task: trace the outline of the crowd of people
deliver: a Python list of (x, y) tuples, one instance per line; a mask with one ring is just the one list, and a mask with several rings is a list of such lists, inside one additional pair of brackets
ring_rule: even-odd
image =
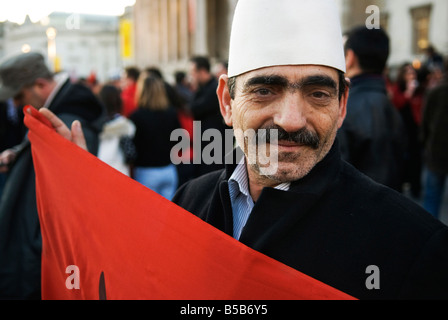
[[(442, 56), (431, 47), (426, 50), (425, 59), (417, 63), (406, 62), (392, 70), (386, 66), (390, 52), (389, 36), (382, 30), (367, 31), (363, 26), (353, 30), (348, 34), (345, 46), (347, 66), (347, 76), (352, 80), (346, 119), (338, 134), (344, 159), (374, 180), (410, 197), (421, 204), (436, 217), (440, 219), (440, 211), (444, 195), (445, 177), (448, 172), (447, 154), (443, 146), (447, 144), (444, 136), (448, 136), (448, 127), (444, 125), (447, 107), (439, 93), (436, 98), (433, 92), (447, 81), (447, 65)], [(429, 111), (435, 107), (438, 111)], [(432, 164), (436, 160), (437, 166)]]
[[(213, 165), (193, 164), (193, 147), (181, 151), (185, 154), (179, 154), (180, 160), (174, 166), (171, 152), (177, 141), (170, 135), (177, 129), (183, 129), (188, 136), (189, 141), (193, 142), (193, 121), (201, 121), (201, 132), (196, 133), (200, 137), (208, 129), (218, 129), (224, 137), (225, 126), (220, 113), (218, 100), (216, 95), (217, 81), (225, 63), (216, 64), (221, 67), (214, 72), (208, 57), (198, 56), (191, 58), (189, 71), (176, 71), (174, 74), (175, 84), (168, 83), (158, 67), (139, 68), (134, 66), (126, 67), (121, 81), (110, 81), (100, 86), (98, 96), (108, 110), (108, 118), (100, 137), (100, 146), (98, 157), (105, 162), (170, 200), (181, 185), (191, 179), (224, 167), (223, 161)], [(88, 82), (83, 84), (90, 86)]]
[[(140, 68), (133, 66), (125, 68), (122, 77), (99, 84), (94, 76), (72, 81), (90, 88), (106, 109), (105, 121), (100, 134), (100, 144), (97, 154), (99, 158), (121, 172), (133, 178), (170, 199), (181, 185), (191, 179), (223, 167), (223, 162), (215, 165), (193, 164), (193, 148), (179, 157), (186, 157), (185, 161), (175, 166), (171, 164), (170, 151), (174, 147), (169, 134), (176, 129), (184, 129), (193, 138), (193, 121), (201, 121), (201, 133), (211, 128), (220, 130), (223, 134), (226, 128), (220, 113), (216, 92), (218, 76), (227, 72), (227, 62), (219, 62), (213, 68), (208, 57), (198, 57), (191, 58), (190, 70), (174, 72), (174, 85), (165, 81), (160, 69), (156, 67)], [(386, 80), (387, 100), (393, 107), (397, 116), (386, 120), (391, 122), (374, 124), (387, 130), (383, 134), (394, 139), (393, 160), (386, 153), (384, 140), (377, 150), (366, 151), (376, 143), (369, 140), (382, 140), (368, 134), (369, 142), (346, 141), (366, 137), (358, 131), (350, 132), (350, 126), (366, 127), (361, 119), (372, 116), (363, 108), (351, 120), (350, 113), (339, 135), (343, 150), (349, 142), (351, 150), (345, 150), (345, 159), (375, 180), (401, 192), (408, 194), (416, 201), (420, 201), (428, 211), (439, 217), (444, 189), (444, 177), (448, 170), (442, 167), (429, 169), (427, 161), (427, 144), (433, 125), (434, 118), (424, 117), (429, 92), (443, 84), (446, 74), (444, 58), (431, 47), (427, 51), (427, 59), (416, 68), (411, 62), (406, 62), (394, 70), (395, 75), (391, 76), (391, 70), (383, 67), (377, 72), (361, 72), (364, 78), (367, 74), (379, 75)], [(1, 138), (1, 153), (19, 145), (26, 133), (20, 103), (11, 98), (0, 103), (2, 115)], [(0, 193), (6, 181), (7, 170), (0, 174)], [(376, 57), (382, 57), (384, 67), (389, 53), (377, 52)], [(352, 78), (352, 90), (360, 78), (355, 74)], [(382, 163), (378, 158), (381, 154), (386, 157), (389, 164)], [(375, 64), (375, 57), (370, 56), (365, 59), (371, 64)], [(144, 171), (152, 173), (143, 179)], [(400, 163), (391, 164), (398, 156)], [(437, 147), (439, 153), (443, 153), (443, 147)], [(437, 128), (440, 136), (445, 131)], [(363, 161), (369, 162), (368, 167), (364, 167)], [(381, 177), (374, 171), (383, 171)], [(155, 186), (150, 181), (158, 181)], [(169, 188), (169, 193), (161, 190)], [(362, 92), (364, 98), (369, 96)]]
[[(403, 145), (408, 146), (405, 150), (402, 171), (401, 191), (410, 193), (412, 198), (421, 202), (425, 209), (432, 213), (436, 218), (440, 218), (440, 212), (444, 194), (445, 182), (444, 176), (448, 173), (448, 153), (444, 151), (448, 135), (446, 105), (445, 98), (439, 95), (435, 98), (434, 94), (447, 82), (447, 62), (429, 47), (426, 61), (417, 68), (410, 62), (405, 62), (399, 67), (395, 82), (390, 85), (389, 90), (391, 99), (394, 106), (398, 111), (404, 126), (403, 131), (405, 138)], [(438, 190), (434, 191), (431, 185), (431, 177), (435, 174), (439, 176)], [(437, 119), (431, 113), (433, 108), (436, 108)], [(438, 166), (432, 165), (435, 157)]]
[[(434, 112), (428, 114), (428, 98), (442, 104), (442, 97), (433, 98), (429, 93), (446, 82), (446, 64), (442, 56), (431, 47), (427, 49), (426, 59), (415, 66), (412, 62), (405, 62), (391, 71), (386, 64), (389, 54), (389, 40), (386, 34), (370, 43), (360, 27), (360, 36), (352, 38), (349, 50), (356, 51), (364, 66), (354, 73), (350, 67), (346, 74), (351, 80), (351, 90), (348, 116), (339, 134), (340, 143), (346, 160), (373, 179), (411, 197), (439, 219), (444, 193), (445, 177), (448, 172), (443, 160), (447, 157), (443, 147), (436, 146), (436, 154), (431, 154), (432, 160), (427, 158), (434, 149), (433, 142), (444, 139), (432, 136), (435, 129), (437, 136), (448, 135), (448, 129), (440, 124), (444, 116), (442, 111), (435, 111), (438, 116), (431, 118)], [(190, 160), (175, 166), (170, 162), (170, 151), (174, 145), (170, 138), (170, 133), (179, 128), (185, 129), (193, 137), (193, 121), (201, 121), (201, 135), (206, 129), (215, 128), (223, 133), (226, 127), (222, 119), (216, 94), (219, 76), (227, 72), (227, 62), (218, 62), (213, 69), (207, 57), (193, 57), (190, 62), (190, 71), (178, 71), (174, 74), (175, 84), (170, 84), (165, 81), (161, 71), (155, 67), (144, 69), (133, 67), (126, 68), (122, 80), (108, 83), (98, 90), (100, 99), (108, 109), (108, 121), (103, 128), (99, 158), (170, 199), (181, 185), (191, 179), (223, 167), (222, 163), (214, 165), (193, 164), (193, 148), (182, 156)], [(358, 94), (359, 84), (369, 77), (371, 82), (374, 77), (384, 82), (382, 100), (372, 100), (368, 86)], [(111, 140), (115, 139), (114, 147), (116, 160), (102, 154)], [(427, 161), (435, 161), (440, 164), (436, 168)], [(149, 175), (144, 179), (142, 171), (147, 171)], [(165, 188), (170, 189), (168, 193), (160, 190)], [(383, 111), (378, 107), (387, 104)], [(368, 110), (367, 99), (372, 108)], [(372, 42), (376, 47), (376, 52), (372, 46)], [(377, 45), (382, 40), (383, 46)], [(381, 113), (375, 115), (375, 110)]]
[[(187, 181), (200, 175), (223, 167), (223, 163), (212, 165), (193, 165), (193, 150), (187, 150), (186, 154), (178, 155), (185, 160), (180, 164), (175, 166), (171, 163), (170, 152), (175, 141), (171, 141), (171, 133), (177, 129), (185, 129), (192, 141), (194, 121), (201, 121), (201, 133), (210, 128), (218, 129), (223, 133), (225, 126), (220, 114), (216, 93), (217, 80), (221, 74), (226, 72), (226, 62), (220, 62), (213, 68), (208, 57), (192, 57), (189, 70), (176, 71), (174, 75), (175, 83), (171, 84), (164, 80), (161, 70), (156, 67), (139, 68), (134, 66), (126, 67), (120, 79), (112, 79), (99, 84), (94, 74), (86, 78), (70, 79), (73, 83), (89, 88), (105, 108), (105, 120), (99, 137), (100, 141), (98, 151), (94, 152), (99, 158), (119, 171), (131, 177), (171, 200), (178, 187)], [(1, 151), (10, 150), (21, 143), (27, 129), (23, 123), (22, 104), (10, 98), (0, 104), (2, 114)], [(7, 173), (6, 166), (1, 176), (1, 188), (6, 181)]]
[[(199, 56), (191, 58), (189, 71), (177, 71), (174, 75), (176, 82), (172, 85), (165, 80), (160, 69), (156, 67), (139, 68), (132, 66), (125, 68), (122, 78), (99, 83), (94, 75), (84, 79), (72, 79), (65, 73), (51, 74), (41, 54), (33, 52), (12, 57), (1, 64), (0, 75), (8, 87), (3, 88), (0, 105), (1, 109), (0, 192), (0, 220), (2, 244), (16, 242), (2, 252), (2, 256), (11, 259), (1, 259), (7, 270), (11, 270), (9, 263), (19, 263), (18, 252), (23, 248), (36, 248), (19, 255), (33, 262), (28, 265), (28, 279), (24, 281), (24, 288), (19, 285), (12, 290), (29, 297), (37, 294), (39, 286), (34, 280), (38, 279), (38, 268), (30, 269), (39, 263), (39, 248), (41, 244), (35, 199), (35, 186), (30, 144), (26, 136), (27, 130), (23, 122), (23, 107), (29, 103), (37, 108), (45, 107), (55, 111), (66, 123), (77, 119), (82, 126), (87, 142), (87, 150), (112, 167), (168, 199), (172, 199), (177, 189), (186, 182), (205, 173), (224, 167), (224, 161), (215, 165), (193, 164), (193, 149), (184, 149), (177, 155), (183, 162), (173, 165), (171, 152), (176, 141), (171, 138), (171, 133), (177, 129), (184, 129), (192, 142), (195, 134), (201, 136), (204, 131), (211, 128), (217, 129), (224, 135), (225, 126), (220, 114), (218, 99), (216, 95), (217, 77), (208, 58)], [(27, 230), (33, 230), (33, 236), (21, 236), (20, 226), (14, 229), (14, 219), (28, 221)], [(193, 133), (193, 121), (201, 121), (201, 132)], [(14, 283), (14, 276), (8, 275)]]
[[(9, 60), (0, 65), (0, 75), (5, 85), (9, 78), (10, 93), (0, 97), (2, 114), (0, 168), (5, 185), (0, 202), (0, 236), (3, 243), (16, 244), (2, 247), (3, 256), (0, 276), (8, 275), (8, 279), (0, 281), (0, 290), (17, 281), (9, 295), (22, 298), (38, 297), (40, 249), (39, 227), (36, 213), (34, 177), (30, 147), (22, 121), (21, 106), (31, 101), (36, 108), (47, 107), (68, 123), (76, 130), (81, 123), (86, 137), (88, 150), (113, 167), (170, 200), (184, 183), (204, 174), (224, 168), (224, 161), (216, 164), (195, 164), (190, 161), (177, 165), (172, 164), (171, 152), (175, 141), (171, 141), (171, 133), (177, 129), (183, 129), (193, 137), (193, 121), (201, 121), (201, 135), (208, 129), (217, 129), (222, 133), (233, 120), (229, 114), (223, 116), (219, 101), (225, 90), (218, 75), (227, 74), (227, 63), (220, 64), (219, 74), (213, 74), (209, 58), (200, 56), (191, 58), (189, 70), (175, 72), (175, 84), (167, 83), (158, 67), (127, 67), (121, 80), (99, 84), (93, 79), (75, 83), (62, 74), (53, 76), (44, 69), (42, 55), (30, 53)], [(445, 179), (448, 172), (448, 117), (446, 70), (442, 57), (433, 50), (428, 50), (428, 58), (418, 69), (411, 63), (405, 63), (399, 69), (396, 77), (389, 77), (385, 70), (389, 52), (389, 39), (382, 30), (372, 31), (364, 27), (350, 32), (344, 50), (351, 90), (348, 98), (346, 119), (338, 134), (337, 143), (345, 160), (374, 180), (402, 193), (409, 191), (414, 199), (423, 201), (425, 208), (435, 216), (439, 217)], [(186, 187), (179, 194), (177, 201), (194, 210), (202, 210), (203, 202), (199, 204), (190, 199), (191, 190)], [(26, 228), (33, 238), (16, 231), (24, 227), (10, 221), (28, 221)], [(192, 148), (179, 157), (191, 160), (194, 156)], [(19, 265), (24, 258), (32, 262), (25, 268)], [(338, 66), (339, 74), (343, 76), (342, 67)], [(15, 259), (18, 251), (23, 259)], [(216, 183), (211, 181), (210, 188), (214, 188)], [(8, 77), (12, 72), (19, 77)], [(344, 91), (338, 98), (344, 100)], [(322, 161), (328, 164), (331, 158)]]

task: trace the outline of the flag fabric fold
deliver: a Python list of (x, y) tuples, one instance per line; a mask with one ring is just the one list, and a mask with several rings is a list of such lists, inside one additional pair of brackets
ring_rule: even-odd
[(62, 299), (159, 300), (274, 300), (321, 299), (344, 300), (352, 297), (266, 256), (244, 245), (106, 164), (56, 133), (47, 120), (32, 107), (32, 114), (25, 113), (25, 123), (29, 129), (36, 179), (36, 195), (43, 242), (42, 259), (42, 298), (51, 300)]

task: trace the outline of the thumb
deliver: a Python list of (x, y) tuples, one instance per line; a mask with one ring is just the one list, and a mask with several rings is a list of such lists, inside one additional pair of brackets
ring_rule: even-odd
[(74, 143), (83, 149), (87, 151), (88, 151), (86, 140), (84, 135), (80, 121), (76, 120), (72, 123), (71, 131), (72, 137), (72, 142)]

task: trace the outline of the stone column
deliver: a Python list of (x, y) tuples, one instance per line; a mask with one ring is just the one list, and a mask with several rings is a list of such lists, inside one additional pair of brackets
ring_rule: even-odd
[(189, 51), (189, 46), (190, 36), (188, 22), (188, 0), (179, 0), (179, 19), (178, 23), (179, 41), (179, 59), (184, 60), (188, 59), (190, 54)]
[(207, 4), (206, 0), (196, 0), (196, 27), (194, 39), (194, 46), (192, 54), (197, 55), (208, 55), (207, 28)]

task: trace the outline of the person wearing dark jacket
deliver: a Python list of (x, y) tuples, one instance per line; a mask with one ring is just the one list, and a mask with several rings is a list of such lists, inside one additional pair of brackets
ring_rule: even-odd
[(170, 103), (163, 80), (152, 76), (145, 76), (141, 80), (137, 89), (138, 100), (138, 108), (130, 116), (130, 120), (134, 123), (136, 130), (134, 137), (134, 143), (137, 153), (134, 165), (133, 177), (137, 181), (168, 199), (171, 200), (178, 187), (179, 179), (176, 167), (171, 160), (171, 150), (174, 146), (175, 142), (171, 140), (171, 135), (174, 130), (181, 128), (177, 115), (177, 111)]
[(345, 46), (347, 71), (346, 75), (351, 81), (351, 89), (347, 104), (347, 115), (341, 128), (338, 133), (343, 159), (377, 182), (383, 184), (401, 192), (402, 170), (406, 145), (406, 138), (404, 126), (398, 112), (394, 107), (388, 95), (385, 80), (383, 74), (389, 54), (389, 39), (386, 33), (381, 29), (374, 29), (370, 30), (363, 26), (354, 29), (349, 33)]
[[(266, 140), (272, 149), (277, 141), (277, 162), (271, 161), (278, 169), (270, 174), (263, 174), (261, 156), (251, 160), (250, 139), (236, 138), (239, 148), (224, 170), (207, 174), (182, 186), (172, 201), (223, 232), (258, 251), (358, 299), (448, 299), (448, 228), (411, 200), (366, 176), (342, 159), (336, 133), (344, 121), (349, 90), (344, 82), (345, 58), (335, 10), (330, 1), (322, 0), (307, 3), (295, 0), (261, 1), (239, 0), (234, 18), (230, 47), (229, 76), (221, 76), (217, 92), (222, 114), (227, 124), (237, 131), (255, 130), (262, 137), (263, 129), (278, 129), (278, 139)], [(376, 94), (384, 109), (390, 107), (380, 89)], [(242, 150), (244, 157), (236, 158)], [(384, 151), (378, 146), (377, 152)]]
[[(424, 150), (424, 162), (426, 166), (426, 176), (424, 186), (424, 207), (438, 219), (440, 215), (440, 209), (443, 197), (446, 180), (448, 173), (448, 77), (448, 73), (444, 80), (435, 88), (429, 92), (424, 103), (422, 127), (421, 131)], [(448, 63), (446, 69), (448, 70)]]
[[(239, 238), (240, 242), (268, 256), (359, 299), (448, 299), (446, 268), (448, 264), (448, 232), (446, 226), (428, 217), (428, 213), (412, 201), (369, 179), (343, 160), (336, 143), (325, 159), (315, 166), (307, 176), (291, 183), (288, 191), (266, 187), (256, 201)], [(233, 238), (236, 221), (234, 199), (239, 192), (232, 187), (236, 180), (231, 178), (238, 165), (227, 165), (226, 170), (211, 173), (181, 187), (173, 201), (182, 207)], [(367, 272), (369, 266), (378, 266), (380, 287), (376, 291), (365, 285), (369, 276)]]
[[(224, 137), (226, 127), (220, 114), (219, 107), (219, 103), (216, 95), (216, 91), (218, 84), (216, 78), (212, 75), (210, 63), (207, 57), (197, 56), (190, 59), (190, 67), (189, 74), (193, 87), (196, 88), (193, 98), (189, 105), (189, 108), (194, 120), (201, 125), (200, 129), (201, 137), (195, 136), (192, 139), (196, 139), (200, 142), (204, 132), (210, 129), (218, 130), (222, 137)], [(195, 175), (197, 177), (203, 174), (224, 168), (224, 154), (222, 154), (222, 161), (218, 163), (207, 164), (203, 163), (194, 165)], [(201, 155), (196, 154), (195, 157), (201, 157), (204, 146), (202, 146)], [(224, 149), (224, 138), (223, 140), (223, 151)]]
[[(4, 189), (0, 202), (0, 299), (40, 299), (40, 279), (42, 242), (36, 202), (35, 178), (31, 148), (29, 141), (26, 137), (21, 144), (0, 154), (0, 161), (7, 165), (9, 177)], [(55, 113), (67, 124), (74, 122), (73, 129), (83, 127), (88, 150), (96, 155), (99, 143), (98, 136), (105, 118), (105, 109), (89, 89), (81, 85), (71, 84), (67, 74), (59, 74), (55, 76), (48, 70), (42, 55), (33, 52), (9, 58), (0, 65), (0, 76), (3, 84), (0, 90), (0, 97), (14, 97), (24, 105), (31, 105), (38, 109), (47, 108)]]
[[(189, 181), (180, 188), (173, 201), (231, 237), (260, 252), (316, 279), (359, 299), (448, 299), (448, 228), (415, 203), (394, 190), (377, 183), (341, 159), (336, 135), (344, 120), (349, 92), (345, 75), (345, 60), (338, 11), (333, 0), (300, 1), (294, 0), (240, 0), (236, 7), (231, 34), (228, 75), (221, 75), (217, 92), (221, 112), (226, 124), (233, 127), (238, 147), (234, 151), (233, 157), (226, 157), (226, 168)], [(78, 133), (74, 132), (73, 140), (78, 139)]]
[[(23, 122), (23, 114), (21, 108), (16, 106), (12, 98), (4, 102), (0, 100), (0, 153), (17, 145), (21, 142), (24, 137), (26, 133), (26, 128)], [(4, 185), (7, 179), (8, 173), (0, 173), (0, 198), (2, 193)]]

